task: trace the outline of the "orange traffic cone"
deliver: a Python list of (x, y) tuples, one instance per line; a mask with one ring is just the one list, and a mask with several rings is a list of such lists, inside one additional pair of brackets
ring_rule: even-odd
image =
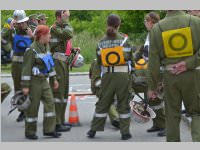
[(79, 121), (78, 111), (77, 110), (76, 99), (74, 94), (71, 95), (70, 103), (69, 114), (69, 118), (68, 122), (73, 126), (80, 126), (81, 125)]

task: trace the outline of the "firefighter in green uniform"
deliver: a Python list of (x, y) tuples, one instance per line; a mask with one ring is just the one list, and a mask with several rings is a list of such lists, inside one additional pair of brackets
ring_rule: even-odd
[(56, 121), (55, 106), (53, 99), (53, 95), (49, 84), (47, 78), (50, 77), (54, 82), (54, 89), (57, 89), (59, 85), (56, 79), (56, 73), (54, 68), (54, 64), (52, 56), (49, 51), (50, 51), (49, 45), (50, 37), (50, 31), (49, 26), (41, 25), (36, 28), (35, 37), (35, 41), (31, 45), (26, 51), (24, 55), (24, 60), (22, 74), (22, 79), (23, 95), (29, 95), (31, 102), (31, 104), (27, 110), (25, 110), (26, 117), (25, 120), (25, 134), (26, 138), (31, 139), (36, 139), (38, 138), (36, 134), (37, 128), (37, 122), (39, 109), (40, 101), (42, 101), (44, 105), (44, 113), (43, 128), (43, 132), (44, 136), (49, 136), (57, 138), (62, 134), (55, 132)]
[[(200, 10), (190, 10), (188, 11), (189, 14), (192, 15), (199, 17), (200, 18)], [(200, 91), (200, 81), (199, 80), (197, 85), (198, 85), (198, 91)], [(186, 117), (188, 115), (188, 113), (186, 113)], [(199, 74), (200, 77), (200, 74)], [(198, 92), (199, 93), (199, 92)]]
[[(73, 36), (73, 29), (70, 25), (68, 21), (69, 15), (70, 17), (70, 12), (67, 10), (57, 10), (55, 13), (56, 20), (55, 24), (51, 27), (51, 38), (50, 42), (51, 50), (55, 63), (55, 68), (57, 76), (57, 79), (59, 83), (59, 87), (57, 90), (53, 90), (56, 112), (56, 130), (60, 132), (69, 131), (71, 126), (70, 125), (70, 124), (65, 123), (65, 114), (67, 103), (69, 87), (69, 63), (68, 63), (71, 51), (71, 48), (67, 47), (71, 44), (69, 44), (70, 40)], [(53, 87), (51, 80), (50, 82), (52, 87)]]
[(3, 82), (5, 83), (1, 83), (1, 103), (2, 103), (11, 91), (11, 88), (7, 83)]
[(154, 26), (150, 33), (150, 47), (149, 54), (148, 75), (149, 89), (148, 94), (149, 98), (153, 100), (156, 96), (156, 93), (154, 91), (159, 80), (160, 72), (160, 65), (164, 72), (163, 76), (164, 84), (165, 108), (166, 119), (166, 123), (167, 141), (180, 141), (180, 132), (181, 108), (182, 100), (187, 112), (191, 115), (192, 119), (191, 126), (191, 133), (193, 141), (200, 141), (200, 93), (199, 83), (200, 81), (200, 72), (199, 68), (200, 64), (200, 43), (199, 39), (200, 35), (200, 19), (196, 17), (187, 14), (183, 11), (170, 10), (172, 11), (167, 11), (167, 14), (165, 18), (154, 25)]
[[(101, 79), (100, 75), (101, 71), (98, 66), (97, 61), (98, 60), (94, 59), (89, 70), (89, 77), (91, 80), (91, 87), (92, 93), (96, 95), (99, 99), (100, 94), (99, 91), (100, 93)], [(111, 124), (116, 128), (119, 128), (119, 115), (116, 109), (116, 108), (115, 104), (112, 104), (110, 108), (108, 113)], [(116, 103), (116, 100), (115, 101)]]
[(33, 14), (29, 15), (28, 25), (29, 27), (32, 31), (33, 32), (34, 32), (38, 24), (37, 15), (38, 14)]
[(48, 18), (46, 15), (41, 13), (41, 15), (40, 13), (37, 17), (38, 25), (46, 25), (46, 22)]
[(96, 104), (96, 107), (94, 117), (92, 121), (91, 128), (87, 133), (88, 138), (94, 138), (96, 131), (103, 131), (108, 111), (110, 107), (114, 101), (114, 95), (118, 96), (117, 97), (117, 110), (119, 114), (120, 131), (122, 140), (127, 140), (132, 137), (129, 130), (130, 122), (130, 110), (129, 101), (132, 95), (132, 89), (131, 85), (132, 81), (131, 76), (131, 68), (133, 61), (133, 52), (129, 45), (127, 41), (128, 37), (127, 35), (118, 32), (121, 22), (120, 17), (114, 14), (110, 14), (107, 19), (107, 33), (105, 37), (98, 43), (97, 54), (97, 59), (98, 67), (101, 68), (101, 86), (99, 100)]
[[(149, 130), (148, 128), (147, 132), (152, 132), (159, 131), (158, 134), (158, 136), (164, 136), (166, 135), (165, 126), (165, 121), (164, 106), (163, 97), (158, 98), (158, 96), (154, 101), (150, 101), (148, 102), (150, 107), (153, 109), (156, 114), (156, 118), (153, 119), (153, 125)], [(160, 20), (160, 18), (158, 14), (154, 12), (151, 12), (145, 15), (144, 23), (147, 30), (149, 31), (154, 27), (152, 26)], [(149, 47), (150, 43), (149, 42), (149, 33), (146, 38), (146, 40), (144, 45), (140, 50), (135, 53), (136, 58), (137, 56), (136, 60), (142, 59), (144, 58), (147, 62), (148, 64), (148, 59)], [(146, 74), (146, 69), (139, 69), (134, 72), (138, 75)], [(147, 88), (146, 88), (142, 90), (145, 92), (147, 92)], [(162, 82), (160, 82), (159, 85), (162, 85)], [(156, 89), (161, 88), (163, 87), (159, 87)]]
[[(13, 80), (14, 86), (14, 90), (15, 92), (21, 90), (21, 83), (20, 85), (21, 79), (21, 75), (23, 59), (23, 56), (26, 49), (27, 48), (31, 45), (33, 36), (31, 29), (27, 26), (28, 17), (26, 17), (26, 14), (24, 10), (15, 10), (13, 14), (13, 18), (16, 23), (16, 25), (15, 29), (13, 25), (11, 25), (12, 28), (6, 32), (5, 33), (3, 36), (4, 39), (12, 43), (13, 47), (13, 52), (12, 61), (11, 72)], [(24, 114), (25, 113), (21, 112), (18, 117), (17, 120), (18, 122), (23, 121), (24, 115)]]
[[(199, 17), (200, 19), (200, 10), (188, 10), (188, 12), (187, 10), (188, 14)], [(189, 112), (186, 112), (186, 111), (183, 107), (182, 111), (183, 115), (184, 113), (186, 117), (190, 117), (191, 116), (187, 113)]]

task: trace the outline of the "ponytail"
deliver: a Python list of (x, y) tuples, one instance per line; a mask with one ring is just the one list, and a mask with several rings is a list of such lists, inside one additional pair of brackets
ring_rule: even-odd
[(116, 37), (117, 33), (117, 32), (116, 28), (109, 26), (107, 28), (107, 32), (106, 33), (108, 37), (112, 37), (112, 38)]

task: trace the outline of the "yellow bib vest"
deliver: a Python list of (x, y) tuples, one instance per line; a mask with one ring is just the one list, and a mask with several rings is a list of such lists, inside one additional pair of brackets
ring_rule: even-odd
[(109, 48), (101, 49), (101, 58), (103, 66), (107, 67), (109, 66), (120, 65), (124, 65), (126, 63), (124, 57), (123, 51), (123, 47), (121, 46), (115, 46), (117, 47)]
[(100, 50), (102, 65), (105, 67), (113, 66), (117, 66), (126, 64), (126, 61), (125, 60), (123, 51), (124, 49), (123, 45), (128, 38), (129, 37), (125, 37), (125, 38), (121, 45), (119, 46), (118, 46), (111, 48), (104, 48)]
[(190, 27), (186, 27), (184, 28), (178, 29), (166, 31), (162, 32), (162, 37), (164, 46), (164, 50), (167, 58), (177, 58), (186, 56), (190, 56), (193, 55), (193, 47), (192, 40), (191, 29)]

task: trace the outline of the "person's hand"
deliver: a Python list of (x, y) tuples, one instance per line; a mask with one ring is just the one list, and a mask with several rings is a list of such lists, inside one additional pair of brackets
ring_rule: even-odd
[(80, 47), (78, 47), (74, 48), (75, 53), (77, 51), (80, 53), (81, 50)]
[(29, 88), (23, 88), (22, 90), (24, 95), (28, 95), (29, 91)]
[(56, 79), (54, 82), (54, 88), (55, 90), (58, 89), (59, 85), (58, 81)]
[(180, 62), (176, 64), (175, 65), (176, 74), (175, 72), (176, 76), (177, 75), (182, 73), (186, 71), (187, 70), (186, 66), (186, 62), (184, 61), (182, 61)]
[(157, 96), (156, 92), (151, 90), (148, 90), (147, 95), (149, 100), (154, 100)]
[(14, 19), (13, 19), (10, 24), (10, 28), (13, 29), (14, 29), (14, 25), (16, 24), (16, 20)]
[(186, 62), (185, 61), (181, 61), (181, 62), (174, 64), (173, 64), (171, 68), (172, 68), (174, 69), (170, 70), (171, 73), (177, 75), (182, 73), (186, 71), (187, 70), (186, 66)]
[(33, 34), (31, 29), (29, 27), (27, 30), (27, 35), (31, 37), (33, 37)]
[(56, 24), (53, 24), (52, 27), (54, 29), (56, 29)]

